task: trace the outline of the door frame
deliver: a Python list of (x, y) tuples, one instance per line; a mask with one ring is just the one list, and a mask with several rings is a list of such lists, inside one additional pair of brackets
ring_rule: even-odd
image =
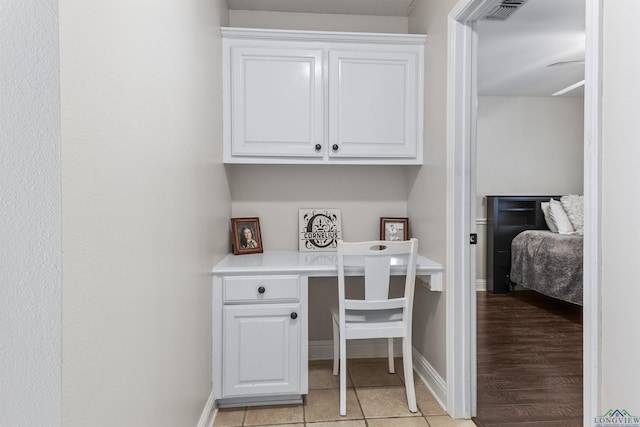
[[(469, 233), (475, 231), (475, 187), (476, 183), (475, 160), (475, 137), (477, 96), (476, 73), (477, 34), (474, 23), (490, 8), (500, 0), (459, 0), (448, 16), (448, 57), (447, 166), (447, 212), (449, 220), (447, 227), (447, 277), (446, 284), (447, 306), (447, 411), (454, 418), (469, 418), (477, 413), (476, 362), (475, 251), (469, 243)], [(584, 425), (590, 425), (600, 408), (601, 368), (600, 268), (601, 252), (599, 206), (601, 206), (601, 185), (599, 181), (601, 166), (602, 9), (602, 0), (585, 0), (585, 24), (586, 40), (584, 114), (584, 192), (585, 226), (583, 291), (584, 295), (583, 318), (583, 417)]]

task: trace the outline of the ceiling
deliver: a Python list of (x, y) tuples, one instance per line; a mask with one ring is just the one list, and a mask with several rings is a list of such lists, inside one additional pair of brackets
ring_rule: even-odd
[[(478, 94), (485, 95), (548, 96), (584, 79), (584, 61), (585, 43), (585, 0), (529, 0), (504, 21), (488, 20), (481, 20), (478, 24)], [(583, 96), (583, 87), (569, 92), (564, 96)]]
[[(585, 40), (584, 36), (585, 0), (528, 0), (505, 21), (483, 20), (478, 22), (478, 93), (482, 95), (505, 96), (547, 96), (584, 79), (584, 62), (568, 62), (584, 60)], [(392, 16), (409, 16), (415, 2), (430, 0), (227, 0), (230, 9), (287, 12)], [(583, 88), (576, 88), (563, 96), (583, 96)]]

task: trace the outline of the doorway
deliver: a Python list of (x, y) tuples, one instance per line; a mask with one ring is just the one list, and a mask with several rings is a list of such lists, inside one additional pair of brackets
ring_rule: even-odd
[[(449, 225), (448, 240), (452, 262), (448, 264), (447, 301), (448, 342), (447, 346), (448, 412), (456, 418), (468, 418), (477, 412), (476, 362), (475, 251), (469, 244), (469, 233), (475, 232), (475, 138), (477, 94), (476, 75), (477, 34), (475, 30), (476, 23), (497, 0), (461, 0), (449, 15), (449, 43), (451, 55), (449, 61), (449, 151), (452, 155), (448, 174), (449, 210), (452, 219)], [(601, 1), (586, 3), (586, 51), (585, 120), (584, 183), (585, 205), (584, 282), (583, 355), (584, 364), (583, 379), (583, 415), (585, 421), (591, 420), (598, 408), (598, 356), (600, 352), (598, 315), (599, 301), (595, 287), (597, 283), (599, 246), (597, 231), (598, 220), (596, 207), (599, 201), (598, 167), (599, 159), (600, 102), (598, 89), (600, 80), (600, 31)]]

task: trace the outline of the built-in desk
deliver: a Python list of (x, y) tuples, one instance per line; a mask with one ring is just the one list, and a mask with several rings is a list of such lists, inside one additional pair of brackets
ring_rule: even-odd
[[(213, 268), (213, 341), (212, 364), (213, 393), (220, 407), (259, 404), (301, 402), (301, 396), (308, 393), (308, 277), (337, 277), (337, 256), (335, 252), (266, 251), (260, 254), (228, 255)], [(441, 291), (443, 286), (443, 266), (423, 256), (418, 256), (416, 273), (418, 282), (433, 291)], [(402, 265), (407, 262), (403, 257), (395, 257), (392, 262), (398, 269), (392, 268), (392, 274), (403, 275)], [(355, 268), (345, 272), (352, 276), (362, 275), (363, 270)]]

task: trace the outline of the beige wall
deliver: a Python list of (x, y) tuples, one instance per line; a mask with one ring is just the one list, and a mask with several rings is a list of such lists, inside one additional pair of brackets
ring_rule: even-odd
[(603, 45), (602, 124), (601, 203), (600, 207), (602, 256), (601, 263), (601, 332), (602, 346), (601, 375), (602, 381), (600, 414), (609, 409), (625, 409), (634, 416), (640, 415), (640, 366), (637, 362), (637, 356), (640, 351), (640, 342), (637, 338), (636, 328), (640, 323), (640, 287), (635, 283), (640, 274), (640, 235), (637, 224), (637, 214), (640, 210), (640, 200), (638, 186), (640, 171), (636, 163), (640, 157), (640, 145), (638, 141), (638, 117), (640, 93), (640, 85), (637, 80), (637, 71), (640, 67), (640, 55), (633, 41), (640, 37), (640, 29), (629, 16), (640, 16), (640, 2), (633, 0), (604, 1)]
[[(409, 17), (409, 32), (428, 34), (425, 50), (424, 158), (425, 162), (422, 168), (412, 171), (409, 183), (408, 216), (413, 220), (413, 233), (420, 241), (420, 253), (441, 263), (446, 263), (447, 149), (446, 130), (447, 116), (447, 59), (448, 13), (456, 4), (457, 0), (419, 1)], [(416, 291), (416, 300), (414, 314), (414, 345), (436, 371), (440, 377), (446, 380), (446, 293), (429, 292), (419, 286)]]
[(61, 380), (61, 301), (62, 297), (61, 254), (60, 106), (57, 0), (22, 0), (2, 3), (0, 15), (0, 286), (0, 426), (60, 426)]
[(477, 248), (477, 282), (480, 287), (486, 283), (486, 195), (558, 195), (583, 193), (584, 109), (582, 97), (524, 97), (484, 96), (478, 98), (477, 123), (477, 226), (479, 241)]
[(161, 2), (120, 0), (92, 1), (59, 0), (62, 140), (62, 243), (63, 311), (62, 424), (66, 426), (195, 426), (211, 389), (211, 268), (228, 250), (228, 219), (232, 210), (226, 173), (222, 164), (220, 29), (228, 20), (225, 1), (170, 0)]
[(407, 17), (395, 17), (373, 16), (326, 14), (269, 12), (240, 10), (231, 10), (229, 14), (230, 26), (237, 27), (279, 29), (332, 31), (363, 32), (407, 33)]

